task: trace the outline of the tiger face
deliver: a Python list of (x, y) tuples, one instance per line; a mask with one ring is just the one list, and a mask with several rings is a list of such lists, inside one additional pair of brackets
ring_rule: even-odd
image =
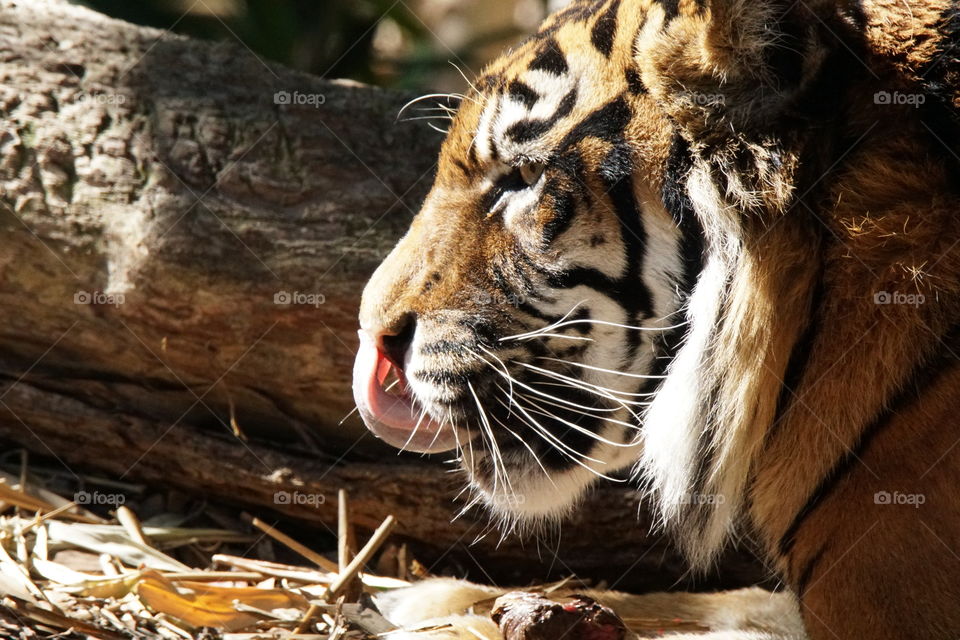
[(552, 18), (538, 35), (489, 67), (462, 101), (442, 147), (435, 184), (406, 235), (380, 266), (364, 291), (361, 312), (361, 348), (355, 372), (356, 401), (367, 424), (384, 441), (407, 450), (429, 452), (455, 450), (473, 488), (496, 512), (535, 520), (564, 513), (598, 476), (608, 476), (637, 460), (640, 418), (660, 384), (683, 325), (680, 311), (699, 267), (696, 234), (685, 232), (663, 203), (664, 176), (672, 139), (670, 125), (644, 87), (632, 58), (632, 43), (643, 15), (620, 9), (620, 3), (585, 2)]

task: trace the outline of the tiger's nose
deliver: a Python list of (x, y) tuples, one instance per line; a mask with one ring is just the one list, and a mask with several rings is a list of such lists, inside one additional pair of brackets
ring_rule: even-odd
[(416, 319), (413, 314), (409, 314), (388, 326), (378, 325), (363, 328), (383, 355), (399, 370), (403, 370), (406, 357), (414, 338), (416, 327)]

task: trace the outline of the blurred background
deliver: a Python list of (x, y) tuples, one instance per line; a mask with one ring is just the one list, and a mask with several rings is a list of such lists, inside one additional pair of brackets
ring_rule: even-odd
[(351, 79), (380, 86), (409, 89), (461, 90), (467, 84), (454, 64), (472, 79), (498, 53), (531, 32), (548, 13), (566, 4), (570, 0), (135, 0), (75, 0), (79, 3), (119, 19), (209, 40), (238, 39), (259, 56), (321, 77)]

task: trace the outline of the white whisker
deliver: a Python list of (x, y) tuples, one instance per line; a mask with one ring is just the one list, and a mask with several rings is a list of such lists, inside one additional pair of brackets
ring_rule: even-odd
[[(553, 418), (559, 421), (573, 429), (593, 439), (615, 447), (624, 448), (635, 446), (635, 443), (619, 443), (605, 438), (583, 427), (558, 416), (549, 411), (529, 397), (524, 398), (537, 408), (531, 410), (544, 416)], [(609, 420), (626, 427), (635, 428), (635, 425), (618, 421)]]
[[(537, 395), (551, 399), (576, 408), (589, 410), (592, 408), (548, 394), (545, 392), (532, 387), (520, 381), (515, 379), (508, 373), (504, 373), (489, 363), (487, 363), (497, 374), (511, 381), (515, 385), (527, 390)], [(611, 400), (625, 405), (624, 402), (614, 397), (610, 397)], [(525, 364), (518, 362), (516, 364)]]
[(448, 93), (430, 93), (413, 99), (403, 105), (396, 115), (398, 120), (406, 110), (415, 104), (425, 100), (436, 98), (441, 99), (461, 101), (465, 99), (472, 100), (472, 99), (462, 94)]
[(566, 410), (579, 415), (597, 420), (605, 421), (635, 430), (639, 430), (639, 426), (635, 424), (620, 420), (596, 415), (585, 411), (578, 410), (574, 410), (546, 399), (541, 399), (537, 402), (542, 402), (557, 408)]
[[(494, 414), (491, 414), (495, 421), (504, 429), (520, 442), (529, 452), (550, 483), (557, 489), (557, 486), (537, 455), (532, 448), (526, 441), (510, 428)], [(502, 391), (503, 390), (498, 383), (496, 386)], [(512, 412), (512, 408), (508, 410)]]
[[(463, 71), (457, 64), (452, 61), (447, 62), (452, 65), (458, 72), (468, 85), (475, 93), (479, 94), (481, 93), (474, 83), (468, 79), (466, 75)], [(470, 97), (466, 99), (471, 99)]]
[(525, 336), (532, 336), (542, 334), (553, 330), (557, 326), (565, 321), (575, 312), (578, 307), (587, 301), (583, 300), (578, 302), (565, 314), (557, 321), (540, 329), (511, 336), (507, 336), (499, 339), (501, 341), (506, 341), (514, 339), (519, 339)]
[[(528, 420), (527, 425), (533, 429), (535, 433), (539, 435), (552, 446), (555, 450), (569, 458), (572, 461), (583, 466), (581, 461), (578, 458), (599, 464), (603, 464), (603, 462), (573, 449), (564, 443), (537, 422), (520, 404), (515, 402), (515, 406), (523, 415)], [(530, 400), (518, 394), (517, 399)], [(502, 400), (498, 399), (501, 404), (506, 407)]]
[(515, 495), (505, 466), (499, 446), (481, 403), (473, 387), (472, 383), (468, 381), (467, 385), (473, 397), (479, 411), (481, 426), (485, 429), (490, 441), (490, 450), (494, 465), (494, 491), (496, 491), (496, 480), (498, 474), (496, 470), (498, 463), (503, 474), (503, 479), (505, 484), (511, 495)]
[[(541, 425), (518, 403), (516, 405), (519, 411), (525, 415), (530, 422), (530, 426), (535, 426), (534, 432), (540, 435), (549, 442), (551, 441), (560, 447), (559, 449), (554, 445), (554, 449), (564, 455), (573, 462), (599, 477), (615, 482), (626, 482), (622, 479), (618, 479), (608, 476), (581, 461), (586, 460), (599, 464), (604, 464), (604, 462), (577, 451), (565, 444)], [(533, 404), (530, 399), (518, 393), (517, 400), (524, 400)]]
[(649, 404), (636, 401), (618, 398), (613, 395), (616, 391), (597, 385), (542, 368), (530, 364), (517, 361), (513, 361), (514, 363), (539, 372), (552, 378), (568, 382), (571, 387), (578, 388), (595, 394), (615, 402), (626, 408), (626, 405), (643, 406)]
[[(654, 375), (636, 374), (630, 373), (588, 365), (571, 361), (555, 358), (541, 356), (537, 359), (549, 360), (577, 367), (604, 373), (619, 375), (632, 378), (653, 380), (658, 379), (663, 379), (667, 377), (666, 375)], [(629, 394), (632, 395), (656, 395), (654, 392), (647, 394)]]

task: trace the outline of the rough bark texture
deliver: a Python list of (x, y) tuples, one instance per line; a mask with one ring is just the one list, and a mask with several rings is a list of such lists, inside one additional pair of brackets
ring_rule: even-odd
[[(409, 96), (306, 76), (260, 60), (240, 45), (211, 45), (119, 22), (62, 2), (0, 0), (0, 350), (0, 437), (74, 466), (92, 468), (123, 478), (167, 484), (310, 522), (336, 522), (335, 490), (349, 487), (356, 523), (373, 527), (389, 512), (398, 516), (401, 534), (419, 542), (422, 555), (435, 558), (449, 550), (465, 561), (473, 555), (505, 579), (538, 563), (536, 549), (509, 538), (494, 554), (499, 535), (466, 549), (483, 524), (470, 516), (448, 526), (458, 481), (436, 465), (414, 462), (372, 463), (386, 452), (348, 415), (358, 299), (363, 283), (405, 228), (429, 184), (440, 136), (416, 123), (395, 123), (396, 112)], [(643, 537), (648, 524), (635, 525), (637, 498), (627, 489), (606, 486), (577, 520), (566, 525), (554, 574), (580, 572), (613, 580), (633, 565), (633, 572), (620, 586), (669, 586), (684, 567), (663, 540)], [(314, 507), (277, 501), (276, 491), (312, 493), (332, 498)], [(750, 563), (735, 559), (725, 582), (736, 584), (757, 576)], [(352, 464), (336, 464), (348, 453)]]
[[(107, 19), (86, 10), (54, 2), (5, 2), (0, 15), (0, 219), (6, 238), (0, 254), (0, 308), (6, 310), (0, 336), (4, 354), (1, 370), (16, 376), (61, 339), (32, 372), (39, 383), (90, 403), (129, 408), (148, 416), (193, 424), (222, 422), (232, 404), (241, 429), (264, 433), (298, 423), (349, 444), (362, 432), (357, 420), (332, 430), (353, 406), (348, 388), (355, 337), (357, 296), (365, 280), (405, 227), (429, 183), (439, 136), (413, 123), (395, 123), (395, 115), (408, 96), (312, 78), (263, 62), (241, 47), (201, 43)], [(275, 103), (275, 93), (295, 93), (325, 102), (318, 106)], [(275, 304), (275, 296), (285, 292), (302, 303)]]

